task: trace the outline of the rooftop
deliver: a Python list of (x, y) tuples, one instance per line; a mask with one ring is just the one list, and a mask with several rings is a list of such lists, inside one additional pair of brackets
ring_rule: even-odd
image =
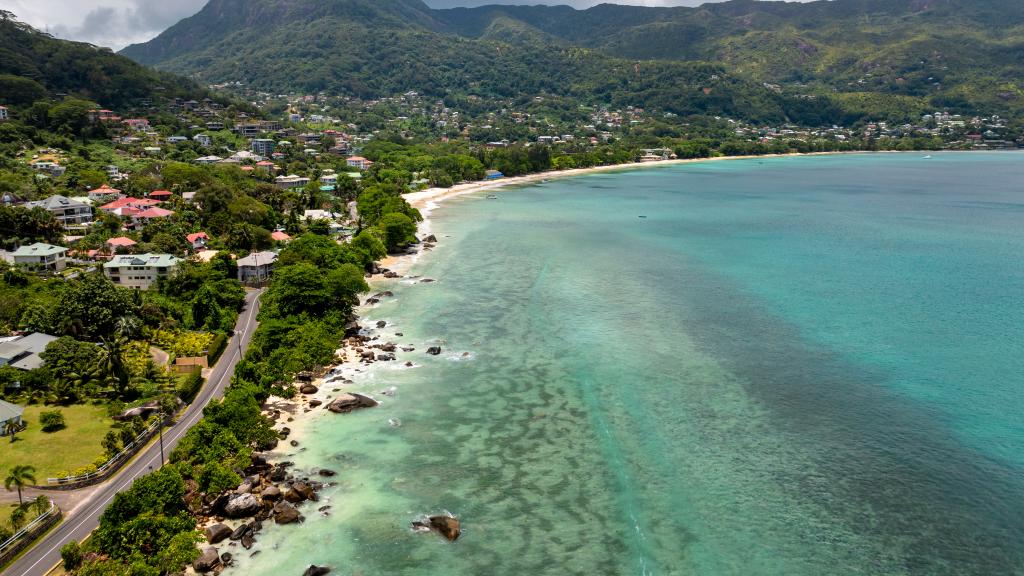
[(63, 247), (41, 243), (34, 243), (36, 244), (26, 245), (19, 248), (13, 253), (13, 257), (46, 256), (51, 256), (66, 253), (68, 249)]
[(111, 261), (104, 264), (104, 268), (117, 268), (129, 266), (142, 267), (167, 267), (177, 265), (181, 260), (173, 255), (167, 254), (143, 254), (139, 255), (121, 255), (115, 256)]

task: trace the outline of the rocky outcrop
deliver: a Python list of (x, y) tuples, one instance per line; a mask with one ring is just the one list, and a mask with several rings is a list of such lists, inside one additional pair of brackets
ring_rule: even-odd
[(325, 407), (332, 412), (337, 413), (348, 413), (363, 408), (368, 408), (378, 406), (379, 402), (368, 396), (355, 393), (340, 394)]
[(323, 576), (330, 573), (331, 569), (327, 567), (323, 567), (314, 565), (310, 565), (303, 574), (303, 576)]
[(261, 508), (260, 502), (250, 493), (243, 493), (229, 498), (227, 502), (224, 506), (224, 515), (229, 518), (243, 518), (252, 516), (258, 512)]
[(309, 395), (310, 394), (315, 394), (320, 390), (316, 386), (311, 383), (306, 383), (301, 386), (299, 390), (303, 394)]
[(231, 528), (222, 523), (218, 523), (207, 527), (205, 530), (205, 534), (206, 538), (210, 544), (217, 544), (226, 539), (233, 533)]
[(432, 347), (427, 348), (426, 353), (430, 355), (439, 355), (441, 352), (441, 348), (438, 346), (432, 346)]
[(282, 495), (281, 489), (276, 486), (270, 486), (262, 491), (261, 496), (264, 501), (269, 501), (273, 502), (281, 499)]
[(291, 504), (287, 502), (280, 502), (274, 506), (273, 511), (275, 524), (283, 525), (298, 522), (300, 519), (300, 515), (297, 509)]
[(195, 571), (199, 573), (207, 573), (212, 571), (220, 565), (221, 561), (219, 553), (217, 549), (213, 547), (206, 547), (199, 557), (193, 564)]

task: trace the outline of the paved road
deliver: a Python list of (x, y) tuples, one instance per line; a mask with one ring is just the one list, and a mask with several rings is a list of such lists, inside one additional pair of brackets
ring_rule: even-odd
[[(58, 528), (54, 530), (3, 572), (3, 576), (41, 576), (48, 572), (61, 561), (59, 548), (72, 541), (81, 541), (98, 526), (100, 516), (116, 494), (130, 486), (135, 479), (159, 467), (161, 456), (159, 442), (154, 442), (113, 477), (100, 486), (88, 501), (77, 507)], [(212, 399), (221, 397), (230, 381), (236, 365), (247, 347), (258, 324), (255, 319), (259, 306), (260, 290), (247, 293), (246, 306), (238, 320), (234, 336), (197, 397), (175, 424), (164, 431), (164, 450), (168, 455), (181, 438), (202, 416), (202, 410)]]

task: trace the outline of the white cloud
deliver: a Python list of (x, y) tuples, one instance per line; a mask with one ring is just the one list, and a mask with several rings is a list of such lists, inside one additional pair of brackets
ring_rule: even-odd
[(5, 8), (14, 13), (18, 19), (60, 38), (84, 41), (118, 50), (129, 44), (149, 40), (174, 23), (197, 12), (207, 1), (205, 0), (6, 0), (13, 5)]

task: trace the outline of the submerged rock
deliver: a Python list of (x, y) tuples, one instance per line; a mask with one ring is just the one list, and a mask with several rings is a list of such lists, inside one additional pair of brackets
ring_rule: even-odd
[(455, 541), (460, 537), (461, 533), (460, 521), (456, 518), (450, 515), (435, 515), (423, 520), (419, 520), (412, 522), (412, 529), (417, 532), (425, 532), (432, 531), (436, 532), (450, 541)]
[(376, 327), (379, 328), (383, 328), (387, 326), (387, 322), (383, 320), (379, 320), (381, 321), (376, 322)]
[(426, 353), (430, 355), (439, 355), (441, 352), (441, 348), (438, 346), (432, 346), (432, 347), (427, 348)]
[(323, 567), (314, 565), (310, 565), (303, 574), (303, 576), (323, 576), (330, 573), (331, 569), (327, 567)]
[(297, 509), (291, 504), (287, 502), (281, 502), (274, 506), (274, 520), (276, 524), (283, 525), (298, 522), (300, 519), (300, 515)]
[(454, 541), (458, 539), (461, 534), (460, 520), (451, 516), (441, 515), (436, 516), (431, 516), (429, 520), (431, 527), (443, 536), (450, 541)]

